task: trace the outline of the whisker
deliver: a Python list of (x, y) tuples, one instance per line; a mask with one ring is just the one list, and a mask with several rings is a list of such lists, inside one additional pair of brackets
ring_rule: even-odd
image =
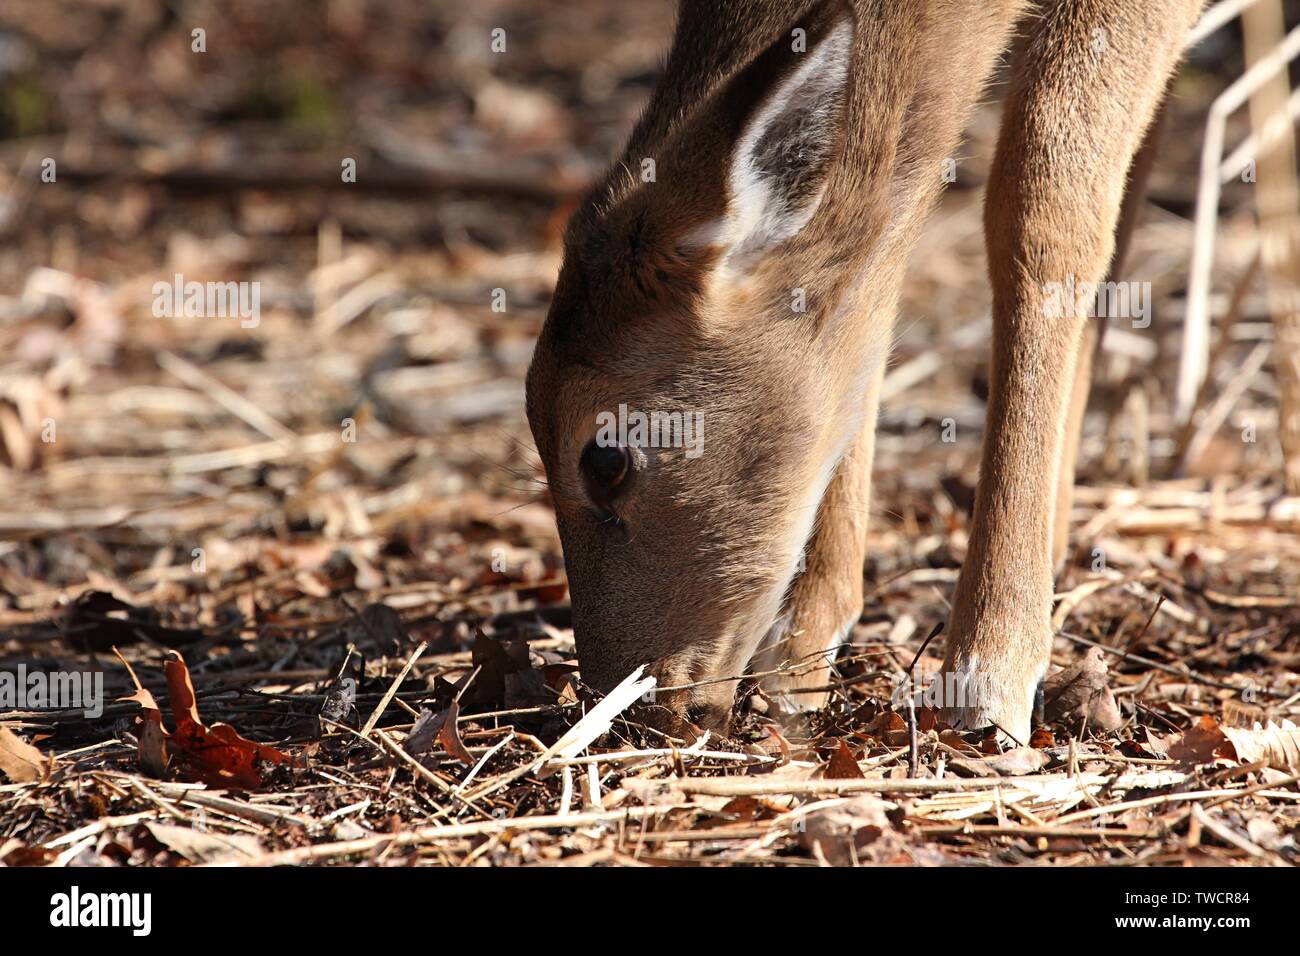
[(499, 423), (494, 427), (503, 435), (524, 450), (530, 452), (540, 460), (540, 454), (535, 447), (525, 443), (509, 432), (502, 426)]
[(521, 502), (521, 503), (496, 514), (490, 516), (492, 520), (495, 520), (527, 506), (528, 506), (537, 502)]
[(542, 487), (549, 487), (548, 482), (533, 475), (516, 470), (477, 451), (471, 453), (483, 463), (505, 472), (517, 480), (534, 483)]

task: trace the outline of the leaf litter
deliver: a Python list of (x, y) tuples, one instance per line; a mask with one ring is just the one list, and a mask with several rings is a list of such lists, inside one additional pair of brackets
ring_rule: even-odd
[[(66, 24), (41, 0), (17, 0), (0, 24), (33, 49), (31, 77), (51, 83), (69, 53), (97, 53), (80, 95), (94, 105), (71, 118), (88, 165), (70, 159), (59, 173), (75, 190), (32, 190), (0, 254), (0, 327), (11, 362), (0, 369), (0, 466), (7, 481), (0, 519), (0, 678), (38, 671), (102, 674), (104, 712), (6, 704), (0, 715), (0, 865), (527, 865), (570, 861), (644, 865), (1001, 864), (1294, 865), (1299, 861), (1296, 717), (1300, 714), (1300, 503), (1278, 483), (1274, 372), (1234, 383), (1261, 319), (1247, 233), (1220, 236), (1217, 283), (1242, 286), (1246, 322), (1218, 346), (1204, 400), (1233, 392), (1256, 440), (1240, 442), (1232, 421), (1187, 442), (1156, 383), (1171, 380), (1179, 351), (1172, 322), (1119, 339), (1099, 357), (1072, 520), (1072, 551), (1059, 582), (1043, 725), (1016, 747), (943, 726), (932, 711), (892, 705), (899, 672), (932, 673), (943, 652), (921, 638), (944, 619), (965, 550), (984, 405), (988, 299), (978, 224), (997, 107), (985, 104), (970, 129), (970, 159), (924, 233), (908, 274), (880, 426), (864, 609), (838, 661), (829, 705), (796, 725), (777, 722), (760, 692), (747, 683), (728, 736), (667, 737), (644, 722), (636, 680), (605, 702), (582, 682), (553, 510), (522, 413), (522, 376), (556, 276), (564, 214), (642, 108), (671, 19), (667, 0), (613, 4), (574, 0), (520, 20), (510, 78), (493, 78), (469, 61), (429, 73), (417, 36), (445, 37), (455, 24), (423, 0), (391, 0), (392, 15), (356, 34), (260, 31), (275, 49), (213, 51), (205, 75), (177, 60), (170, 81), (203, 97), (171, 96), (161, 109), (197, 135), (168, 152), (142, 147), (151, 134), (108, 121), (161, 94), (130, 71), (132, 55), (90, 43), (188, 46), (183, 25), (141, 16), (107, 29), (110, 11), (87, 8)], [(1161, 307), (1179, 308), (1191, 225), (1165, 210), (1191, 207), (1196, 150), (1162, 154), (1132, 256)], [(260, 281), (267, 308), (257, 329), (197, 318), (156, 319), (138, 290), (177, 272)], [(280, 54), (318, 78), (325, 123), (281, 134), (239, 79)], [(331, 71), (364, 55), (376, 71), (366, 88), (408, 103), (410, 77), (427, 77), (437, 107), (376, 112)], [(1209, 86), (1171, 97), (1170, 138), (1198, 142)], [(372, 175), (339, 192), (337, 167), (317, 163), (342, 132)], [(18, 169), (36, 139), (0, 141)], [(1249, 191), (1228, 186), (1224, 209), (1249, 210)], [(204, 235), (176, 229), (178, 208), (193, 210)], [(1148, 410), (1141, 435), (1125, 411), (1137, 397)], [(489, 292), (506, 283), (511, 309), (493, 312)], [(430, 173), (428, 144), (457, 142)], [(40, 440), (42, 419), (59, 420), (58, 442)], [(951, 445), (933, 438), (948, 418), (958, 425)], [(282, 168), (299, 169), (303, 185), (284, 185)], [(230, 0), (254, 24), (258, 5)]]

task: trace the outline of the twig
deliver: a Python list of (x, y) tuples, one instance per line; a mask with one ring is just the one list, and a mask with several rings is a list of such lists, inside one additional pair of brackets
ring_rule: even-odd
[(298, 439), (297, 434), (282, 424), (260, 407), (237, 393), (191, 363), (170, 352), (164, 351), (157, 354), (158, 365), (187, 384), (207, 394), (223, 407), (252, 427), (273, 440), (285, 441)]
[[(453, 824), (425, 827), (404, 832), (290, 849), (240, 861), (239, 865), (254, 866), (298, 865), (318, 860), (355, 855), (384, 847), (410, 846), (484, 835), (498, 835), (508, 832), (576, 828), (652, 817), (674, 808), (673, 803), (658, 806), (626, 808), (622, 810), (579, 813), (566, 816), (548, 815), (484, 821), (470, 824)], [(207, 865), (217, 866), (231, 865), (218, 862)]]
[(366, 739), (392, 700), (398, 689), (409, 673), (414, 664), (428, 647), (427, 641), (422, 641), (407, 660), (404, 666), (390, 686), (388, 690), (368, 719), (360, 732), (361, 739)]
[[(871, 793), (946, 793), (984, 790), (991, 794), (1000, 790), (1013, 789), (1040, 792), (1067, 779), (1062, 776), (1042, 775), (992, 778), (947, 777), (939, 779), (861, 779), (773, 780), (760, 777), (721, 777), (644, 781), (624, 780), (623, 787), (644, 800), (667, 793), (696, 794), (710, 796), (755, 796), (769, 794), (785, 794), (798, 796), (862, 792)], [(1098, 774), (1080, 774), (1078, 784), (1087, 787), (1111, 785), (1115, 790), (1133, 787), (1172, 786), (1186, 779), (1184, 774), (1168, 772), (1147, 772), (1116, 777)]]
[(1271, 854), (1239, 834), (1230, 827), (1214, 819), (1198, 804), (1193, 804), (1191, 811), (1191, 815), (1204, 829), (1208, 830), (1222, 841), (1240, 850), (1257, 859), (1271, 859)]
[(1054, 824), (1061, 825), (1083, 819), (1123, 812), (1128, 810), (1146, 807), (1166, 805), (1179, 802), (1202, 800), (1221, 797), (1231, 798), (1239, 795), (1240, 791), (1227, 789), (1173, 793), (1095, 807), (1075, 812), (1055, 819)]

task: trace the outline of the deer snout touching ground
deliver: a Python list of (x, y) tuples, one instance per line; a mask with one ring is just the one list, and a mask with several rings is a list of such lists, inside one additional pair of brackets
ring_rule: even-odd
[(960, 692), (945, 706), (948, 719), (968, 727), (994, 725), (1016, 740), (1028, 739), (1035, 692), (1048, 664), (1057, 486), (1069, 492), (1075, 435), (1065, 433), (1086, 312), (1082, 298), (1047, 309), (1048, 289), (1099, 282), (1111, 259), (1127, 171), (1163, 94), (1201, 0), (717, 0), (683, 3), (663, 76), (622, 157), (569, 223), (559, 284), (527, 378), (528, 415), (553, 495), (570, 581), (579, 662), (587, 683), (606, 691), (642, 663), (659, 679), (658, 705), (676, 718), (725, 730), (740, 674), (760, 671), (768, 697), (790, 711), (823, 705), (830, 657), (862, 613), (866, 527), (878, 396), (907, 256), (944, 180), (944, 161), (956, 154), (964, 123), (998, 57), (1014, 49), (1011, 83), (985, 214), (994, 304), (991, 395), (970, 543), (946, 635), (945, 667)]

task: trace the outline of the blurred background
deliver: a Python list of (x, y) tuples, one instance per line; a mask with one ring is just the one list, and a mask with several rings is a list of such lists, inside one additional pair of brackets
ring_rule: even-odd
[[(474, 629), (549, 628), (567, 646), (562, 556), (522, 410), (522, 379), (559, 265), (561, 228), (586, 183), (615, 155), (651, 88), (672, 27), (669, 0), (5, 0), (0, 7), (0, 627), (15, 655), (68, 605), (98, 593), (187, 628), (229, 627), (273, 660), (282, 641), (329, 626), (380, 599), (444, 651), (464, 646)], [(1278, 511), (1282, 470), (1269, 312), (1259, 268), (1253, 185), (1236, 179), (1223, 189), (1213, 273), (1213, 361), (1194, 435), (1170, 417), (1185, 305), (1200, 147), (1208, 103), (1245, 69), (1235, 21), (1195, 49), (1171, 96), (1167, 132), (1126, 276), (1151, 285), (1152, 325), (1111, 328), (1097, 371), (1081, 457), (1075, 552), (1064, 584), (1104, 569), (1127, 580), (1075, 624), (1082, 634), (1113, 643), (1147, 619), (1156, 590), (1168, 598), (1159, 619), (1187, 635), (1161, 653), (1186, 658), (1218, 632), (1239, 636), (1243, 654), (1298, 650), (1294, 610), (1214, 603), (1204, 593), (1294, 595), (1300, 582), (1295, 512)], [(963, 551), (984, 413), (989, 322), (980, 208), (999, 116), (998, 83), (972, 119), (952, 183), (911, 260), (881, 422), (868, 605), (858, 632), (905, 643), (942, 619)], [(257, 283), (259, 318), (157, 316), (155, 287), (183, 280)], [(1227, 126), (1230, 147), (1250, 133), (1243, 110)]]

